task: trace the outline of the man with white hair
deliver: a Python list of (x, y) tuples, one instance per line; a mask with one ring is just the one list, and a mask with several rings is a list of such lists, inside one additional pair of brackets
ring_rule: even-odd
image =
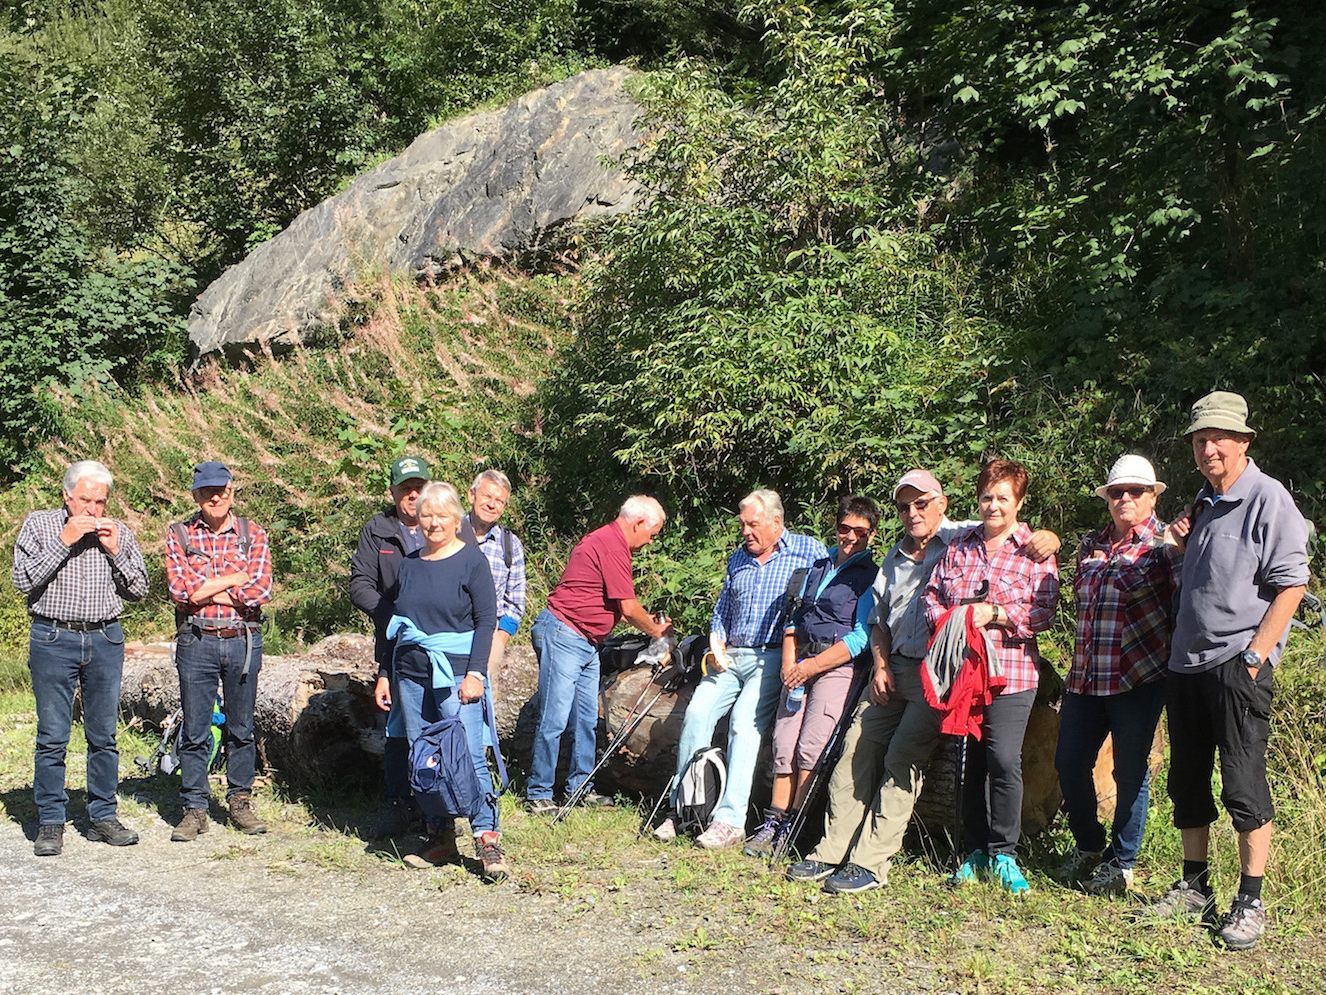
[[(744, 840), (748, 801), (762, 737), (770, 730), (782, 686), (780, 675), (786, 593), (794, 572), (828, 556), (827, 548), (818, 540), (785, 530), (783, 505), (777, 492), (759, 488), (745, 497), (738, 508), (743, 543), (728, 559), (726, 578), (711, 617), (710, 645), (714, 666), (696, 688), (686, 712), (678, 746), (676, 786), (694, 753), (710, 745), (717, 722), (730, 712), (725, 791), (706, 830), (696, 840), (702, 847), (715, 849), (734, 845)], [(653, 832), (660, 839), (676, 838), (676, 825), (670, 817)]]
[(60, 855), (66, 818), (65, 759), (71, 731), (75, 686), (81, 688), (83, 722), (87, 746), (87, 839), (120, 846), (137, 843), (139, 835), (117, 819), (118, 756), (116, 730), (123, 663), (124, 636), (119, 619), (125, 600), (142, 600), (149, 588), (144, 561), (132, 531), (117, 519), (105, 517), (105, 505), (114, 480), (106, 466), (93, 460), (70, 464), (63, 480), (63, 508), (31, 512), (23, 522), (15, 547), (12, 575), (14, 586), (26, 595), (31, 619), (29, 661), (37, 714), (34, 791), (39, 823), (33, 851), (38, 856)]
[[(553, 791), (562, 733), (572, 724), (573, 744), (565, 793), (573, 794), (588, 778), (595, 762), (598, 709), (599, 646), (623, 619), (654, 639), (671, 632), (670, 619), (655, 620), (636, 598), (632, 574), (632, 554), (652, 542), (667, 518), (662, 507), (654, 498), (637, 494), (624, 502), (616, 519), (589, 533), (575, 546), (560, 579), (533, 627), (532, 639), (539, 666), (539, 711), (527, 790), (527, 809), (536, 814), (555, 814)], [(591, 806), (610, 804), (609, 799), (592, 792), (592, 784), (580, 803)]]
[(498, 625), (494, 637), (489, 662), (489, 675), (493, 674), (501, 661), (510, 638), (517, 632), (525, 610), (527, 585), (524, 546), (513, 530), (498, 523), (511, 496), (511, 482), (504, 472), (492, 468), (481, 471), (474, 479), (469, 491), (470, 511), (461, 524), (460, 537), (477, 546), (488, 561), (498, 599)]

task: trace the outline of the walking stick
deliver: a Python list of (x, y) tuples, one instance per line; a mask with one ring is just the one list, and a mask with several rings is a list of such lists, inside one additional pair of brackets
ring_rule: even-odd
[[(954, 844), (955, 874), (961, 868), (964, 857), (963, 801), (965, 790), (968, 742), (968, 733), (964, 731), (960, 736), (955, 758), (954, 801), (954, 830), (951, 837)], [(985, 601), (989, 594), (989, 580), (982, 581), (974, 596), (958, 603), (965, 605), (975, 604)]]

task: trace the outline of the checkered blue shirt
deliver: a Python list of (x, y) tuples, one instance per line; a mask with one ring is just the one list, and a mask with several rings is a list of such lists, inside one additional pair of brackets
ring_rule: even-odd
[(496, 524), (491, 527), (486, 535), (480, 539), (476, 536), (478, 547), (488, 561), (497, 597), (498, 619), (498, 628), (514, 636), (525, 613), (527, 584), (524, 547), (520, 539), (514, 532), (510, 532), (512, 555), (509, 570), (505, 561), (503, 532), (509, 531)]
[(829, 556), (824, 544), (810, 537), (785, 531), (776, 543), (771, 557), (763, 565), (741, 546), (728, 559), (726, 577), (711, 618), (710, 629), (730, 647), (750, 648), (781, 644), (783, 633), (781, 622), (787, 587), (793, 572), (800, 567), (809, 568), (818, 560)]

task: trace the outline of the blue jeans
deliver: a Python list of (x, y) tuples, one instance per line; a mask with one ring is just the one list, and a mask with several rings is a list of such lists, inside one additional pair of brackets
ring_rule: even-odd
[(226, 757), (227, 799), (237, 793), (251, 791), (256, 769), (254, 713), (257, 683), (262, 660), (261, 632), (255, 629), (251, 634), (252, 646), (249, 674), (242, 675), (246, 650), (245, 636), (222, 638), (186, 625), (177, 635), (175, 659), (179, 679), (183, 724), (180, 737), (181, 800), (186, 809), (208, 809), (211, 793), (207, 774), (212, 745), (212, 711), (220, 686), (225, 722), (221, 734)]
[(1165, 701), (1165, 680), (1158, 680), (1116, 695), (1095, 697), (1065, 692), (1061, 708), (1060, 729), (1055, 761), (1071, 832), (1079, 849), (1095, 852), (1107, 850), (1105, 831), (1097, 816), (1097, 797), (1092, 773), (1101, 747), (1107, 734), (1113, 736), (1114, 776), (1117, 790), (1111, 840), (1106, 856), (1125, 868), (1133, 867), (1142, 841), (1149, 801), (1149, 756), (1159, 716)]
[(123, 661), (124, 634), (118, 622), (87, 632), (70, 631), (33, 619), (30, 629), (29, 663), (37, 715), (37, 731), (34, 758), (34, 797), (40, 825), (65, 823), (68, 796), (65, 787), (67, 746), (71, 734), (75, 685), (81, 686), (83, 722), (87, 748), (87, 812), (91, 822), (115, 818), (117, 809), (118, 757), (116, 734)]
[(570, 723), (572, 731), (572, 753), (566, 788), (568, 794), (573, 793), (587, 780), (595, 762), (597, 735), (600, 661), (597, 647), (546, 609), (536, 619), (532, 632), (532, 641), (539, 667), (538, 683), (539, 709), (526, 796), (532, 800), (552, 798), (562, 735)]
[[(722, 673), (710, 673), (700, 681), (687, 708), (678, 745), (677, 781), (696, 751), (710, 746), (717, 723), (730, 711), (728, 744), (726, 753), (727, 777), (724, 794), (711, 819), (745, 830), (751, 787), (762, 738), (770, 731), (781, 692), (781, 649), (729, 648), (732, 666)], [(674, 789), (672, 801), (675, 806), (679, 784)]]
[[(424, 726), (444, 718), (459, 716), (464, 730), (469, 751), (480, 787), (485, 793), (486, 801), (470, 820), (472, 833), (499, 831), (498, 799), (492, 788), (492, 776), (489, 769), (484, 741), (485, 720), (483, 699), (461, 704), (456, 688), (433, 688), (408, 678), (393, 678), (391, 686), (393, 706), (398, 709), (405, 728), (405, 741), (411, 746), (420, 735)], [(484, 693), (491, 707), (490, 689), (485, 678)]]

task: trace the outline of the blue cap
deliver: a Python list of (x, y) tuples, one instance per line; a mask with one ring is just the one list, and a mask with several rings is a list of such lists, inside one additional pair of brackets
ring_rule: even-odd
[(223, 463), (216, 461), (207, 461), (195, 465), (191, 490), (212, 487), (222, 487), (231, 483), (233, 479), (232, 473)]

